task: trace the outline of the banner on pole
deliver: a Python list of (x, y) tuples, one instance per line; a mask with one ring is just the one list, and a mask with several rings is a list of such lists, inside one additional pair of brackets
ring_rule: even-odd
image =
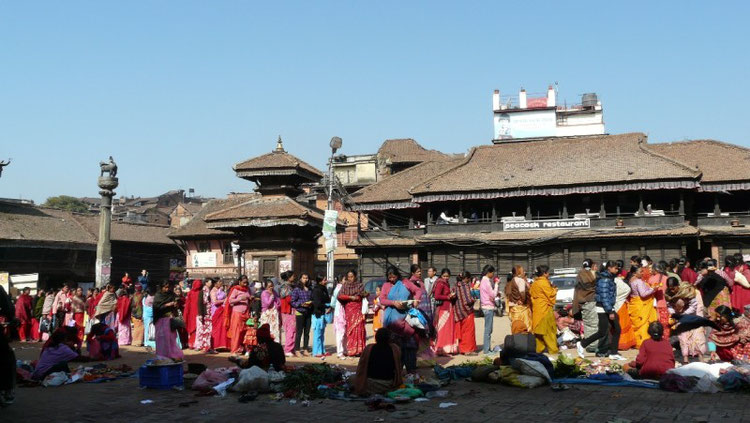
[(326, 239), (335, 239), (336, 235), (336, 228), (338, 215), (338, 211), (334, 210), (326, 210), (325, 213), (323, 227), (323, 234)]

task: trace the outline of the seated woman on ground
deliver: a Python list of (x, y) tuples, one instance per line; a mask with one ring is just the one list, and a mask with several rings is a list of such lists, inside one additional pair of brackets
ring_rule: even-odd
[(42, 380), (48, 375), (55, 372), (63, 371), (69, 374), (68, 362), (78, 358), (79, 354), (77, 353), (66, 344), (66, 331), (56, 330), (51, 336), (48, 342), (42, 350), (34, 371), (32, 374), (32, 379)]
[(104, 323), (98, 323), (92, 326), (87, 338), (87, 348), (89, 353), (90, 359), (96, 361), (113, 360), (120, 357), (117, 337), (113, 329)]
[(286, 357), (283, 348), (280, 343), (274, 341), (269, 324), (263, 324), (257, 329), (256, 334), (257, 344), (253, 346), (247, 358), (233, 356), (228, 359), (242, 368), (248, 368), (257, 366), (265, 370), (269, 370), (271, 366), (277, 371), (284, 369)]
[(401, 363), (401, 353), (398, 346), (390, 342), (391, 332), (386, 328), (380, 328), (375, 335), (375, 344), (370, 344), (366, 346), (359, 361), (354, 379), (354, 392), (360, 396), (385, 393), (398, 388), (402, 384)]
[(628, 372), (633, 378), (640, 379), (649, 379), (658, 380), (670, 369), (675, 368), (675, 359), (673, 349), (668, 340), (663, 338), (664, 332), (664, 326), (658, 321), (649, 324), (648, 333), (651, 338), (644, 341), (641, 346), (636, 360), (630, 363), (631, 368)]
[(715, 321), (719, 327), (710, 333), (709, 338), (716, 346), (716, 352), (712, 354), (712, 359), (720, 359), (724, 361), (742, 360), (747, 361), (750, 356), (750, 320), (745, 318), (735, 319), (739, 316), (729, 307), (723, 305), (716, 308), (716, 316)]

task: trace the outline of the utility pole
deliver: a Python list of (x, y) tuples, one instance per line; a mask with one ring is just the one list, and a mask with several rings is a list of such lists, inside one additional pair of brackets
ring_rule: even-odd
[(327, 207), (323, 231), (325, 240), (325, 245), (327, 257), (327, 269), (326, 276), (329, 283), (333, 281), (335, 276), (334, 263), (334, 253), (336, 245), (336, 232), (337, 213), (335, 210), (333, 200), (333, 189), (334, 183), (333, 164), (336, 151), (342, 147), (342, 138), (334, 136), (331, 140), (329, 144), (331, 148), (331, 156), (328, 165), (328, 196)]

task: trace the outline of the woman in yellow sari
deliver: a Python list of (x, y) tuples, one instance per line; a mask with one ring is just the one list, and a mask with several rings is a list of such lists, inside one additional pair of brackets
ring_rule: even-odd
[(512, 269), (511, 280), (506, 284), (505, 295), (507, 303), (508, 314), (511, 324), (512, 334), (523, 333), (528, 333), (532, 325), (530, 299), (529, 291), (530, 287), (524, 270), (522, 266), (517, 265)]
[(646, 340), (650, 339), (648, 332), (648, 327), (650, 323), (658, 320), (658, 316), (653, 304), (656, 289), (651, 287), (642, 279), (642, 268), (636, 268), (634, 265), (627, 277), (631, 287), (631, 293), (628, 302), (628, 309), (636, 340), (636, 348), (640, 348), (641, 344)]
[(558, 351), (557, 338), (557, 327), (554, 312), (554, 307), (556, 302), (557, 288), (550, 283), (549, 278), (549, 267), (545, 265), (537, 266), (536, 277), (529, 290), (532, 308), (532, 329), (537, 341), (537, 352), (541, 353), (546, 349), (549, 354), (556, 354)]

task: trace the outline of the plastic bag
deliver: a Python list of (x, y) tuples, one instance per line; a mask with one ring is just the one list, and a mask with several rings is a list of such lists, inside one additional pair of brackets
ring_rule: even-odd
[(428, 325), (426, 319), (420, 311), (412, 308), (408, 312), (406, 316), (406, 321), (411, 327), (424, 330)]
[(693, 362), (678, 368), (668, 370), (667, 373), (671, 373), (686, 377), (692, 377), (701, 378), (707, 375), (713, 380), (715, 381), (720, 375), (721, 370), (727, 369), (733, 365), (730, 363), (719, 363), (711, 364), (699, 362)]
[(239, 374), (238, 381), (231, 390), (237, 392), (248, 392), (250, 391), (265, 392), (269, 391), (269, 374), (264, 370), (256, 366), (254, 366), (248, 369), (243, 369)]
[(227, 375), (221, 372), (215, 370), (207, 369), (198, 376), (194, 382), (192, 386), (192, 390), (203, 391), (210, 391), (216, 385), (227, 381), (228, 377)]
[(274, 370), (270, 370), (268, 371), (269, 381), (271, 383), (278, 383), (284, 380), (285, 376), (286, 376), (284, 372), (283, 371), (279, 372), (278, 372)]
[(229, 379), (213, 387), (214, 390), (222, 397), (226, 396), (226, 392), (229, 387), (234, 383), (235, 379), (233, 378), (229, 378)]
[(512, 367), (520, 372), (521, 374), (530, 376), (539, 377), (544, 379), (548, 382), (552, 380), (549, 374), (544, 365), (539, 362), (530, 360), (522, 359), (519, 358), (513, 361)]
[(43, 386), (47, 387), (60, 386), (64, 384), (69, 380), (68, 376), (65, 372), (59, 371), (61, 372), (53, 372), (46, 376), (42, 383)]
[(422, 391), (413, 387), (408, 387), (400, 389), (387, 393), (387, 397), (393, 399), (400, 397), (405, 397), (413, 399), (416, 398), (421, 397), (424, 395)]
[(148, 333), (149, 334), (148, 339), (150, 341), (155, 341), (155, 325), (152, 323), (149, 324)]

